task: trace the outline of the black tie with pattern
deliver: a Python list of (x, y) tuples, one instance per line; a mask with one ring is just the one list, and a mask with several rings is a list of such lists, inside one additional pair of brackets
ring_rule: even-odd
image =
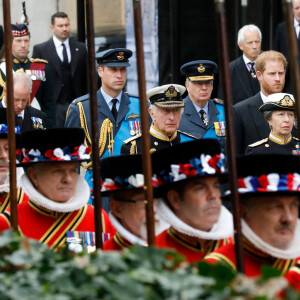
[(111, 111), (115, 119), (116, 121), (117, 119), (117, 117), (118, 113), (116, 105), (118, 101), (118, 99), (112, 99), (113, 104), (112, 109)]
[(205, 126), (208, 126), (208, 121), (206, 112), (204, 110), (200, 110), (200, 112), (201, 118)]
[(250, 62), (248, 63), (250, 67), (250, 72), (253, 78), (257, 77), (256, 76), (256, 72), (254, 66), (254, 62)]

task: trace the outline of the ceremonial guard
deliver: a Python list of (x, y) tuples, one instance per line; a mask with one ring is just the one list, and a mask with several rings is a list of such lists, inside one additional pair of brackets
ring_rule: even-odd
[(247, 147), (246, 151), (246, 155), (259, 154), (277, 154), (300, 155), (299, 147), (300, 147), (299, 139), (292, 136), (292, 131), (295, 121), (295, 101), (293, 95), (282, 93), (276, 93), (268, 96), (266, 102), (258, 109), (263, 113), (266, 120), (269, 124), (271, 131), (269, 137), (252, 144)]
[[(87, 204), (90, 195), (90, 191), (88, 185), (85, 181), (78, 173), (79, 163), (90, 159), (88, 148), (82, 144), (84, 139), (84, 131), (79, 128), (60, 128), (58, 129), (52, 129), (29, 131), (21, 134), (21, 139), (22, 148), (17, 150), (17, 158), (21, 162), (17, 165), (25, 167), (25, 173), (21, 178), (21, 186), (26, 194), (29, 196), (29, 201), (18, 204), (18, 224), (20, 233), (25, 236), (38, 240), (43, 243), (54, 249), (58, 247), (66, 246), (67, 231), (76, 231), (95, 232), (94, 217), (94, 210), (93, 206)], [(106, 213), (102, 210), (103, 224), (103, 232), (113, 235), (115, 231), (112, 226)], [(9, 211), (0, 214), (0, 231), (10, 228), (10, 224), (9, 220), (10, 216)]]
[[(10, 190), (9, 179), (9, 167), (8, 163), (9, 159), (9, 148), (7, 130), (8, 130), (7, 123), (6, 113), (6, 109), (0, 107), (0, 213), (1, 213), (10, 207), (10, 199), (9, 194)], [(28, 201), (28, 197), (20, 187), (20, 178), (23, 173), (22, 168), (17, 168), (16, 172), (17, 180), (17, 202), (20, 203)], [(19, 127), (15, 127), (16, 141), (17, 147), (20, 143), (20, 131)]]
[(192, 135), (198, 138), (215, 138), (225, 140), (225, 113), (223, 103), (223, 101), (219, 99), (210, 99), (213, 87), (214, 74), (218, 71), (218, 66), (214, 62), (205, 60), (197, 60), (184, 64), (180, 70), (186, 77), (186, 82), (185, 84), (189, 95), (184, 99), (185, 105), (184, 113), (183, 113), (180, 124), (179, 129)]
[[(298, 218), (300, 186), (300, 182), (299, 165), (300, 161), (298, 156), (286, 155), (251, 155), (237, 158), (238, 176), (238, 187), (240, 195), (241, 203), (240, 209), (242, 218), (241, 223), (242, 227), (245, 270), (245, 275), (249, 277), (261, 276), (261, 266), (267, 265), (280, 270), (282, 275), (286, 273), (288, 269), (297, 263), (300, 257), (300, 222)], [(236, 270), (236, 263), (235, 246), (233, 242), (224, 246), (207, 256), (205, 260), (210, 263), (222, 262)]]
[[(168, 84), (146, 91), (147, 98), (150, 102), (149, 113), (152, 119), (153, 123), (152, 123), (149, 131), (150, 135), (150, 150), (151, 152), (181, 143), (194, 140), (196, 138), (186, 133), (179, 130), (178, 129), (180, 121), (184, 108), (183, 97), (186, 91), (186, 87), (175, 84)], [(135, 154), (142, 153), (142, 142), (141, 133), (124, 141), (124, 144), (121, 149), (121, 154)]]
[[(33, 59), (28, 57), (30, 41), (30, 35), (28, 28), (25, 24), (12, 24), (12, 32), (13, 38), (12, 43), (13, 65), (13, 72), (24, 72), (32, 79), (32, 88), (28, 105), (29, 104), (36, 108), (40, 109), (47, 115), (49, 128), (55, 126), (55, 116), (54, 103), (52, 99), (52, 88), (51, 79), (46, 60), (40, 59)], [(6, 76), (6, 63), (3, 59), (0, 65), (0, 100), (3, 96), (3, 90), (5, 86)]]
[(154, 178), (159, 183), (154, 192), (156, 197), (161, 197), (162, 199), (157, 206), (157, 212), (160, 217), (170, 224), (170, 228), (164, 231), (156, 237), (156, 244), (158, 248), (171, 248), (184, 255), (187, 261), (191, 263), (202, 260), (205, 255), (228, 243), (233, 235), (233, 223), (231, 213), (222, 205), (219, 178), (226, 176), (224, 169), (224, 165), (225, 161), (224, 156), (220, 151), (220, 147), (219, 142), (215, 139), (203, 139), (176, 145), (173, 147), (155, 152), (152, 157)]
[[(142, 159), (141, 155), (137, 155), (127, 156), (123, 155), (101, 159), (101, 175), (103, 179), (102, 190), (102, 196), (110, 196), (110, 210), (109, 217), (114, 227), (117, 231), (113, 238), (104, 243), (103, 250), (121, 250), (129, 247), (135, 244), (147, 246), (147, 235), (146, 216), (145, 203), (146, 203), (144, 187), (144, 176), (142, 172)], [(161, 224), (154, 213), (155, 223), (156, 234)], [(155, 214), (157, 202), (155, 200), (153, 208)]]
[[(139, 99), (128, 95), (122, 91), (126, 83), (126, 76), (127, 72), (126, 68), (130, 66), (128, 59), (132, 56), (132, 51), (121, 48), (116, 49), (109, 49), (96, 54), (96, 58), (99, 65), (98, 69), (98, 73), (101, 79), (102, 85), (97, 94), (98, 117), (99, 133), (99, 157), (105, 157), (115, 155), (119, 155), (123, 141), (136, 134), (140, 134), (141, 128), (139, 106)], [(65, 124), (65, 127), (80, 127), (84, 129), (85, 133), (85, 145), (90, 147), (91, 143), (90, 99), (88, 94), (75, 100), (70, 104)], [(86, 178), (92, 188), (91, 180), (92, 176), (91, 162), (84, 167), (89, 168), (86, 174)]]

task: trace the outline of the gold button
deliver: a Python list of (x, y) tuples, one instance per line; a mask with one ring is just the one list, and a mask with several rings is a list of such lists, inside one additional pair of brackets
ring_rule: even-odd
[(269, 145), (270, 144), (265, 144), (265, 148), (266, 146), (268, 149)]
[(155, 145), (157, 146), (158, 144), (159, 143), (155, 141), (154, 144)]
[(298, 149), (299, 147), (298, 143), (295, 147)]

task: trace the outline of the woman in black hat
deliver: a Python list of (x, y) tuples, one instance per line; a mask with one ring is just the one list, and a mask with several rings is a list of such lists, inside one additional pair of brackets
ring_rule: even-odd
[(267, 97), (267, 101), (258, 109), (263, 113), (266, 120), (269, 124), (271, 131), (269, 137), (248, 146), (245, 155), (260, 154), (278, 154), (299, 155), (300, 153), (299, 148), (300, 146), (298, 138), (292, 137), (292, 131), (295, 121), (295, 101), (293, 95), (282, 93), (275, 93)]

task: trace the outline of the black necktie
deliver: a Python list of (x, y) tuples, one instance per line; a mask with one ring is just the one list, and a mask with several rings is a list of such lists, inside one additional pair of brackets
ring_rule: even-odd
[(16, 116), (16, 121), (17, 125), (21, 128), (22, 126), (23, 118), (20, 116)]
[(208, 121), (206, 112), (204, 110), (200, 110), (200, 112), (201, 118), (205, 126), (208, 126)]
[(113, 104), (112, 109), (111, 111), (116, 121), (118, 113), (116, 105), (118, 101), (118, 99), (112, 99)]
[(62, 42), (63, 50), (63, 64), (68, 64), (68, 57), (65, 44), (63, 43)]
[(257, 77), (256, 76), (256, 72), (254, 66), (254, 62), (250, 62), (248, 63), (250, 67), (250, 72), (253, 78)]

